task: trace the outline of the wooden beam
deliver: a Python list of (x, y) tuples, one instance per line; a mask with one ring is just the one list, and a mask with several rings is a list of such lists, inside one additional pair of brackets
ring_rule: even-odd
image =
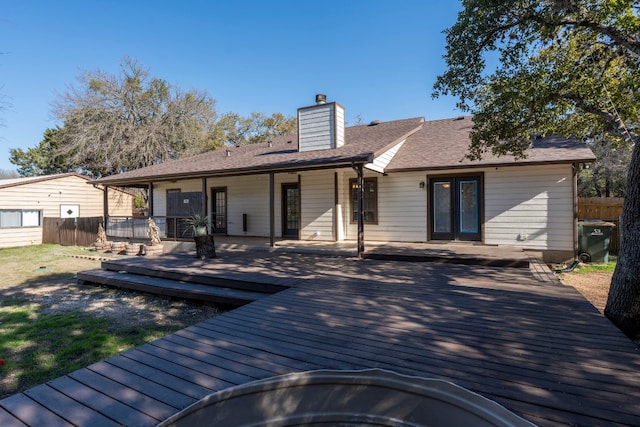
[(149, 182), (148, 185), (148, 196), (147, 200), (148, 206), (148, 213), (149, 217), (153, 217), (154, 215), (153, 193), (154, 189), (153, 182)]
[(364, 247), (364, 212), (363, 189), (363, 164), (359, 164), (355, 167), (357, 174), (357, 184), (358, 214), (358, 224), (357, 257), (362, 259), (365, 248)]
[(270, 247), (275, 247), (275, 207), (274, 192), (275, 194), (274, 185), (275, 187), (274, 181), (275, 181), (273, 171), (269, 175), (269, 211), (270, 233)]
[(108, 186), (104, 186), (103, 197), (103, 211), (104, 225), (106, 231), (107, 218), (108, 220), (109, 213), (109, 209)]
[[(207, 194), (207, 178), (202, 178), (201, 183), (201, 190), (202, 196), (201, 194), (202, 202), (201, 215), (206, 218), (208, 208), (207, 203), (208, 199)], [(207, 233), (209, 233), (209, 228), (210, 224), (207, 224)]]
[(337, 170), (334, 174), (334, 202), (333, 225), (333, 235), (334, 241), (338, 241), (339, 234), (338, 231), (338, 227), (339, 197), (338, 174)]

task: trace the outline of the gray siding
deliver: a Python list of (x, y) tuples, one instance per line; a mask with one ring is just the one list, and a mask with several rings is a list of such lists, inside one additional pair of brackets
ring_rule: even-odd
[(344, 145), (344, 109), (338, 104), (334, 103), (330, 103), (301, 109), (298, 111), (299, 135), (299, 152), (335, 148)]

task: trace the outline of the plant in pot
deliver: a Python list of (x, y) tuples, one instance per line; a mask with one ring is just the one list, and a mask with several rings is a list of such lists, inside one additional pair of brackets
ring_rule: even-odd
[(195, 214), (188, 218), (184, 220), (187, 225), (187, 230), (191, 230), (194, 236), (203, 236), (207, 235), (208, 216), (204, 216), (199, 214)]
[(193, 232), (196, 248), (196, 256), (201, 259), (208, 258), (215, 258), (216, 256), (214, 240), (212, 235), (208, 235), (207, 230), (208, 223), (209, 221), (208, 216), (204, 216), (199, 214), (195, 214), (185, 220), (188, 226), (187, 230), (192, 230)]

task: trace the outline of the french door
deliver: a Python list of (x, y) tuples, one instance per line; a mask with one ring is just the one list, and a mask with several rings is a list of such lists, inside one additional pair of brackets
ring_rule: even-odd
[(212, 222), (213, 232), (219, 234), (227, 234), (227, 192), (226, 188), (212, 188)]
[(299, 186), (296, 182), (295, 184), (282, 184), (282, 233), (283, 237), (290, 237), (298, 239), (299, 237), (300, 211)]
[(430, 179), (430, 234), (432, 240), (481, 241), (481, 176), (472, 176), (444, 177), (434, 177)]

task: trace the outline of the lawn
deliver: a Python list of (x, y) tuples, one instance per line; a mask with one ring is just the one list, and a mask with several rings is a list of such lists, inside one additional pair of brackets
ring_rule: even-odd
[(0, 398), (19, 392), (130, 349), (216, 315), (218, 308), (184, 301), (172, 300), (139, 293), (92, 286), (77, 286), (75, 278), (77, 271), (99, 268), (101, 262), (94, 258), (97, 253), (76, 247), (63, 247), (55, 245), (38, 245), (20, 248), (0, 249), (0, 271), (4, 272), (0, 287)]

